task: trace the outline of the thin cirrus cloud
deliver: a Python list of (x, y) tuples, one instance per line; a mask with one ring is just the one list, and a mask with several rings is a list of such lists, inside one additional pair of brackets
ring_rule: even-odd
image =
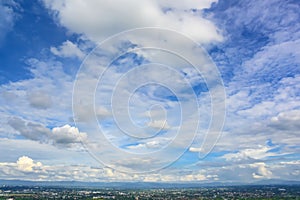
[(15, 20), (17, 20), (18, 15), (14, 12), (14, 8), (19, 6), (18, 5), (18, 4), (13, 1), (9, 1), (5, 2), (4, 1), (0, 2), (0, 31), (1, 29), (0, 36), (0, 46), (3, 41), (6, 35), (7, 34), (12, 30), (15, 22)]
[(51, 47), (50, 50), (54, 55), (62, 57), (73, 57), (81, 59), (83, 58), (84, 54), (78, 47), (77, 45), (68, 40), (67, 40), (60, 46), (56, 48), (57, 47)]

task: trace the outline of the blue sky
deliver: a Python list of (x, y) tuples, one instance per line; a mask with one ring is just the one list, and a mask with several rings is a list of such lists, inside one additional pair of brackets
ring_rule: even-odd
[(1, 117), (0, 134), (0, 162), (0, 179), (104, 181), (149, 181), (252, 182), (268, 179), (299, 180), (300, 176), (299, 134), (300, 106), (300, 4), (296, 1), (240, 1), (236, 0), (178, 1), (140, 1), (126, 0), (126, 10), (123, 2), (89, 1), (48, 0), (28, 1), (7, 0), (0, 3), (0, 113)]

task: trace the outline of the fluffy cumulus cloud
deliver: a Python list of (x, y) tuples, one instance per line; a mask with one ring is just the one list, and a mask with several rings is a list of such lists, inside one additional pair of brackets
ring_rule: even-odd
[(26, 156), (23, 156), (19, 158), (16, 163), (17, 164), (17, 168), (21, 171), (27, 172), (31, 172), (35, 169), (33, 168), (40, 168), (42, 167), (42, 163), (40, 162), (35, 162), (30, 158)]
[(266, 164), (261, 162), (253, 164), (252, 163), (251, 167), (257, 168), (257, 172), (252, 174), (254, 176), (252, 177), (256, 179), (267, 178), (271, 178), (272, 176), (272, 172), (266, 168)]
[(83, 133), (79, 132), (78, 128), (74, 127), (72, 127), (69, 125), (65, 125), (61, 127), (56, 127), (52, 129), (52, 133), (50, 137), (54, 142), (54, 143), (59, 145), (70, 144), (79, 143), (85, 140), (87, 136), (86, 133)]
[(148, 0), (136, 2), (132, 0), (120, 1), (100, 1), (94, 0), (89, 2), (81, 0), (71, 1), (67, 0), (61, 1), (55, 1), (43, 0), (46, 7), (52, 10), (54, 15), (61, 24), (73, 32), (85, 35), (93, 40), (99, 41), (122, 31), (135, 28), (152, 27), (169, 28), (188, 35), (198, 41), (204, 42), (219, 41), (222, 39), (216, 27), (211, 21), (204, 19), (201, 15), (201, 9), (208, 8), (215, 0), (195, 1), (192, 0), (183, 2), (181, 1), (154, 1)]
[(69, 125), (68, 124), (61, 127), (55, 127), (51, 129), (48, 128), (39, 123), (27, 122), (24, 120), (20, 118), (14, 117), (9, 120), (8, 123), (11, 127), (15, 129), (18, 133), (27, 139), (38, 141), (43, 143), (47, 143), (59, 146), (60, 147), (71, 147), (82, 142), (86, 140), (87, 136), (86, 133), (79, 132), (79, 130), (75, 127), (73, 127)]

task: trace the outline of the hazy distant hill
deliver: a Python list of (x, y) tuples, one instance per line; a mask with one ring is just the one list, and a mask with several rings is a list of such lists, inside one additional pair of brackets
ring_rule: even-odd
[(133, 189), (154, 188), (152, 189), (163, 188), (189, 188), (217, 186), (253, 185), (300, 185), (300, 181), (291, 181), (272, 179), (270, 180), (264, 180), (256, 182), (250, 183), (246, 183), (228, 182), (224, 183), (220, 182), (208, 183), (198, 183), (194, 182), (190, 183), (174, 183), (152, 182), (89, 182), (67, 181), (34, 181), (12, 180), (0, 180), (0, 185), (15, 186), (37, 186), (70, 187), (86, 187), (109, 188), (116, 188)]

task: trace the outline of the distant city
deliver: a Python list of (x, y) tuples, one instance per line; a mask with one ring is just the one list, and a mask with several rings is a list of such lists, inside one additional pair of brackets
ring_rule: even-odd
[(257, 185), (223, 186), (196, 186), (196, 184), (162, 184), (151, 183), (147, 184), (129, 183), (126, 187), (126, 183), (100, 183), (93, 186), (73, 186), (65, 184), (64, 186), (53, 186), (45, 184), (44, 186), (40, 186), (34, 185), (30, 186), (16, 185), (0, 185), (0, 200), (6, 200), (53, 199), (121, 199), (128, 200), (143, 199), (147, 200), (154, 199), (233, 199), (300, 199), (300, 184), (296, 185)]

